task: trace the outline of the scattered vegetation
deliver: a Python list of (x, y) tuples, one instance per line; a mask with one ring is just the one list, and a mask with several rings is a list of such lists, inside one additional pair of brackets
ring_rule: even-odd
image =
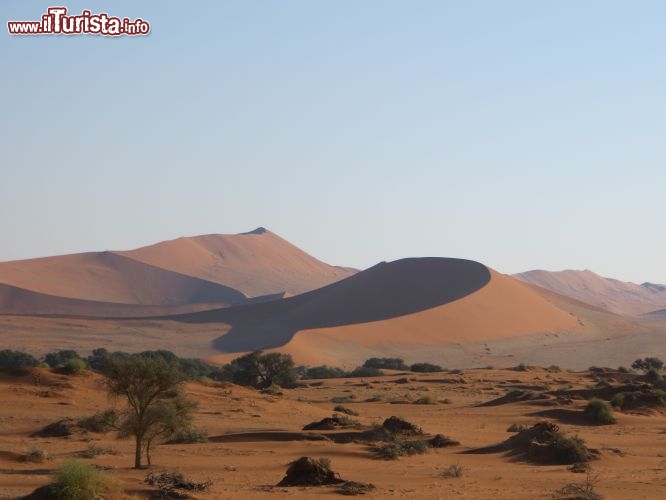
[(464, 471), (464, 467), (459, 464), (451, 464), (442, 472), (442, 476), (446, 478), (459, 478), (463, 476)]
[(77, 427), (77, 423), (71, 418), (67, 417), (47, 425), (40, 430), (31, 434), (31, 437), (66, 437), (73, 434)]
[(581, 483), (570, 483), (555, 492), (554, 498), (561, 499), (593, 500), (602, 500), (603, 496), (596, 492), (595, 488), (599, 481), (598, 475), (593, 475), (588, 471), (587, 476), (585, 481)]
[(427, 441), (423, 440), (399, 440), (385, 443), (374, 446), (373, 450), (378, 458), (393, 460), (401, 456), (409, 456), (417, 454), (423, 454), (428, 452), (429, 448)]
[(276, 385), (282, 387), (290, 387), (295, 383), (296, 376), (293, 359), (290, 355), (278, 353), (269, 353), (265, 354), (261, 351), (256, 351), (235, 359), (222, 368), (221, 377), (239, 385), (250, 386), (261, 389)]
[(319, 421), (308, 424), (303, 427), (303, 430), (332, 430), (340, 428), (355, 428), (360, 426), (359, 421), (351, 418), (347, 415), (333, 414), (332, 417), (327, 417)]
[(163, 472), (159, 474), (151, 473), (144, 478), (144, 482), (158, 489), (159, 495), (164, 498), (189, 498), (189, 496), (181, 493), (177, 490), (196, 491), (207, 491), (213, 483), (211, 480), (200, 483), (194, 482), (185, 478), (180, 472)]
[(96, 433), (105, 433), (117, 429), (117, 425), (120, 415), (114, 409), (109, 409), (104, 411), (96, 413), (92, 416), (83, 418), (78, 421), (78, 426), (85, 430)]
[(113, 448), (109, 447), (101, 446), (92, 443), (87, 446), (87, 448), (78, 453), (78, 456), (82, 458), (88, 458), (86, 459), (94, 458), (101, 455), (117, 455), (120, 453)]
[(345, 482), (331, 468), (330, 460), (324, 458), (320, 459), (314, 459), (310, 457), (302, 457), (290, 463), (285, 476), (278, 484), (278, 486), (317, 486), (331, 484), (339, 484)]
[(173, 435), (167, 442), (171, 444), (182, 444), (203, 443), (208, 442), (208, 434), (205, 430), (197, 428), (193, 426), (189, 426), (189, 427), (178, 430)]
[(594, 398), (589, 401), (584, 410), (584, 414), (587, 421), (595, 425), (608, 425), (617, 423), (617, 421), (613, 414), (613, 409), (609, 403), (600, 399)]
[(48, 365), (50, 368), (61, 369), (70, 362), (74, 362), (71, 367), (79, 366), (83, 364), (83, 370), (88, 366), (86, 362), (75, 350), (61, 350), (49, 353), (44, 356), (44, 363)]
[(371, 483), (362, 483), (354, 481), (346, 481), (336, 489), (336, 492), (343, 495), (351, 496), (362, 495), (374, 490), (375, 486)]
[(46, 451), (36, 448), (31, 448), (28, 452), (24, 454), (19, 457), (19, 461), (24, 462), (41, 463), (49, 459), (49, 456)]
[(403, 359), (399, 358), (368, 358), (364, 363), (362, 367), (365, 368), (383, 369), (398, 370), (408, 370), (410, 369), (405, 363)]
[(655, 357), (646, 357), (641, 359), (640, 358), (636, 360), (632, 363), (631, 368), (638, 371), (648, 372), (649, 370), (654, 369), (658, 371), (662, 370), (664, 366), (664, 362), (660, 359)]
[(611, 405), (616, 408), (626, 411), (649, 410), (662, 410), (666, 405), (666, 391), (660, 389), (644, 387), (641, 390), (621, 392), (614, 395), (611, 401)]
[(67, 460), (54, 472), (55, 483), (52, 488), (53, 493), (55, 498), (61, 500), (94, 500), (101, 498), (102, 494), (112, 489), (112, 483), (105, 479), (100, 471), (93, 466), (78, 460)]
[(152, 355), (142, 354), (110, 358), (105, 365), (104, 374), (109, 395), (126, 398), (127, 402), (127, 409), (122, 416), (122, 420), (119, 425), (119, 433), (121, 437), (135, 437), (135, 453), (134, 468), (142, 468), (142, 458), (144, 451), (149, 466), (151, 462), (151, 447), (158, 438), (167, 439), (191, 425), (191, 414), (196, 405), (182, 394), (179, 389), (184, 377), (177, 362), (170, 361), (158, 354)]
[(6, 349), (0, 351), (0, 369), (16, 372), (22, 372), (28, 369), (36, 367), (39, 365), (39, 361), (32, 356), (23, 352)]
[(409, 367), (410, 371), (420, 373), (432, 373), (445, 371), (441, 366), (434, 364), (423, 362), (413, 364)]
[(306, 369), (302, 379), (318, 379), (341, 378), (348, 376), (349, 372), (337, 367), (330, 367), (326, 365), (320, 365), (322, 366), (317, 366)]
[(357, 416), (360, 414), (359, 413), (353, 410), (348, 408), (341, 405), (338, 405), (334, 407), (334, 411), (348, 415), (353, 416)]
[(437, 404), (437, 399), (432, 395), (428, 394), (420, 397), (413, 401), (413, 404), (422, 405), (433, 405)]

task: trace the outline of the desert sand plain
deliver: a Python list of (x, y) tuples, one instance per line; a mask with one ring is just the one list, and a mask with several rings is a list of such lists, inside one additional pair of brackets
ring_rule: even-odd
[[(556, 398), (482, 406), (514, 389), (544, 392), (595, 386), (597, 378), (592, 372), (555, 372), (533, 367), (526, 371), (478, 369), (430, 374), (393, 372), (385, 377), (312, 381), (278, 395), (263, 394), (251, 389), (212, 382), (190, 382), (185, 391), (200, 403), (193, 424), (209, 433), (209, 442), (194, 444), (164, 444), (156, 447), (150, 470), (132, 470), (133, 441), (117, 439), (114, 433), (98, 434), (79, 430), (69, 437), (31, 437), (32, 433), (63, 417), (86, 417), (115, 404), (105, 396), (100, 377), (89, 372), (71, 377), (42, 370), (37, 384), (34, 376), (2, 377), (0, 384), (2, 430), (0, 436), (0, 497), (18, 498), (51, 481), (49, 473), (67, 458), (75, 457), (93, 445), (108, 452), (84, 460), (102, 467), (136, 498), (147, 498), (155, 491), (142, 480), (149, 472), (178, 471), (194, 481), (214, 481), (208, 492), (194, 494), (195, 498), (339, 498), (334, 486), (308, 487), (276, 487), (290, 462), (302, 456), (331, 459), (331, 466), (343, 479), (374, 483), (375, 489), (365, 495), (369, 498), (493, 498), (524, 499), (553, 498), (553, 494), (567, 484), (586, 482), (586, 474), (573, 473), (564, 465), (535, 465), (504, 453), (470, 454), (471, 449), (497, 444), (512, 436), (506, 429), (513, 423), (528, 425), (544, 419), (556, 423), (565, 434), (582, 436), (587, 445), (600, 451), (600, 458), (590, 462), (597, 492), (607, 498), (662, 498), (666, 483), (666, 416), (658, 413), (636, 414), (616, 412), (617, 425), (589, 426), (581, 417), (584, 400), (558, 402)], [(331, 415), (338, 401), (360, 415), (354, 417), (365, 429), (397, 415), (423, 428), (429, 434), (441, 433), (461, 443), (456, 446), (431, 450), (425, 454), (391, 460), (377, 459), (367, 444), (306, 440), (306, 434), (322, 434), (318, 431), (301, 432), (304, 425)], [(20, 456), (35, 449), (45, 451), (49, 458), (40, 463), (20, 462)], [(450, 465), (461, 465), (462, 477), (444, 477)], [(435, 404), (413, 404), (416, 399), (426, 396)], [(608, 372), (606, 378), (622, 374)]]
[[(219, 365), (255, 348), (291, 354), (297, 365), (327, 365), (351, 369), (371, 357), (401, 357), (408, 363), (431, 362), (455, 371), (430, 374), (391, 373), (383, 377), (306, 381), (277, 395), (214, 382), (189, 382), (185, 390), (200, 403), (193, 423), (211, 436), (207, 443), (159, 445), (150, 471), (178, 470), (195, 481), (214, 481), (209, 492), (194, 494), (198, 498), (337, 498), (335, 487), (289, 488), (275, 486), (283, 476), (288, 463), (303, 455), (330, 459), (332, 468), (344, 479), (375, 484), (369, 498), (552, 498), (555, 491), (570, 483), (583, 483), (588, 476), (571, 472), (563, 465), (536, 465), (499, 452), (474, 455), (468, 451), (506, 441), (508, 426), (550, 420), (568, 435), (578, 434), (601, 455), (591, 463), (595, 490), (607, 498), (663, 498), (666, 486), (666, 416), (663, 412), (617, 413), (617, 425), (589, 426), (581, 417), (585, 398), (558, 397), (557, 390), (589, 388), (598, 384), (600, 375), (587, 370), (591, 366), (616, 368), (646, 356), (666, 356), (666, 325), (660, 312), (664, 290), (612, 281), (579, 273), (558, 275), (553, 288), (577, 288), (569, 296), (500, 273), (476, 262), (459, 259), (418, 258), (382, 263), (363, 271), (326, 265), (263, 228), (243, 234), (182, 238), (132, 251), (104, 252), (0, 263), (0, 331), (3, 347), (39, 356), (61, 349), (73, 349), (86, 356), (97, 347), (131, 352), (164, 349)], [(87, 417), (114, 404), (105, 394), (100, 376), (89, 372), (71, 377), (37, 368), (38, 377), (0, 375), (0, 498), (18, 498), (49, 482), (52, 470), (91, 445), (115, 451), (85, 460), (105, 468), (135, 498), (147, 498), (155, 491), (141, 481), (149, 471), (132, 469), (132, 443), (114, 435), (78, 431), (68, 437), (31, 437), (32, 433), (63, 417)], [(445, 434), (461, 444), (395, 460), (376, 459), (368, 443), (305, 439), (302, 426), (331, 415), (338, 400), (355, 412), (361, 428), (370, 428), (393, 416), (403, 417), (430, 434)], [(545, 394), (545, 399), (482, 405), (515, 389)], [(33, 449), (43, 450), (50, 458), (38, 464), (19, 460)], [(450, 465), (461, 465), (462, 477), (444, 477)], [(612, 383), (625, 376), (609, 369), (603, 377)], [(522, 372), (512, 369), (521, 363), (535, 366)], [(422, 397), (435, 404), (413, 404)], [(580, 295), (587, 286), (593, 295)], [(557, 364), (563, 371), (545, 369)]]

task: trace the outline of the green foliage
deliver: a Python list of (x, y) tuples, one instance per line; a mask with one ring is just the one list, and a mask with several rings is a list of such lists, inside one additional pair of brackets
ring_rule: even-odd
[(427, 373), (441, 372), (443, 369), (441, 366), (429, 363), (424, 362), (422, 363), (415, 363), (410, 366), (410, 371), (414, 372)]
[(384, 375), (384, 372), (379, 369), (370, 367), (362, 366), (363, 367), (358, 367), (353, 370), (349, 375), (351, 377), (376, 377)]
[(63, 373), (69, 375), (74, 375), (82, 373), (87, 367), (85, 360), (80, 358), (72, 358), (64, 362), (58, 369)]
[(363, 367), (366, 368), (382, 369), (401, 370), (409, 370), (409, 367), (405, 364), (403, 359), (399, 358), (370, 358), (364, 362)]
[(424, 440), (397, 440), (391, 442), (379, 445), (374, 448), (376, 455), (380, 458), (391, 460), (395, 460), (401, 456), (409, 456), (417, 454), (424, 454), (428, 452), (429, 448), (428, 442)]
[(230, 363), (223, 367), (223, 378), (239, 385), (250, 386), (257, 388), (266, 388), (272, 385), (277, 385), (283, 387), (291, 386), (295, 381), (295, 374), (293, 358), (289, 355), (280, 353), (271, 353), (265, 354), (261, 351), (256, 351), (235, 359)]
[(617, 370), (618, 370), (618, 372), (627, 374), (632, 372), (631, 371), (629, 368), (628, 368), (624, 366), (619, 366)]
[(188, 399), (178, 390), (184, 379), (177, 359), (154, 352), (134, 355), (109, 357), (105, 363), (104, 372), (108, 392), (113, 396), (122, 397), (127, 400), (127, 409), (119, 426), (121, 436), (133, 436), (135, 440), (135, 468), (141, 468), (144, 449), (149, 465), (151, 460), (151, 444), (158, 438), (167, 438), (191, 424), (191, 414), (196, 404)]
[(557, 365), (550, 365), (547, 370), (551, 373), (557, 373), (561, 372), (561, 368)]
[(302, 378), (305, 379), (317, 379), (340, 378), (349, 377), (349, 372), (337, 367), (330, 367), (326, 365), (322, 365), (318, 366), (307, 368)]
[(631, 368), (640, 371), (647, 372), (651, 369), (654, 369), (658, 371), (662, 370), (664, 363), (661, 359), (654, 357), (644, 357), (646, 358), (636, 360), (632, 363)]
[(115, 410), (109, 409), (95, 414), (89, 417), (83, 418), (78, 421), (78, 426), (90, 432), (101, 433), (105, 433), (118, 428), (119, 415)]
[(594, 398), (589, 401), (584, 411), (585, 418), (589, 422), (596, 425), (604, 425), (615, 424), (617, 421), (613, 415), (613, 411), (610, 404), (603, 400)]
[(624, 410), (655, 409), (661, 409), (666, 406), (666, 392), (660, 389), (651, 388), (642, 390), (621, 392), (615, 395), (611, 401), (612, 406)]
[(15, 351), (7, 349), (4, 350), (0, 350), (0, 369), (18, 370), (22, 370), (35, 367), (39, 365), (39, 361), (37, 359), (30, 355), (20, 351)]
[(180, 443), (184, 444), (195, 443), (203, 443), (208, 441), (208, 433), (201, 429), (191, 426), (178, 431), (177, 431), (169, 441), (169, 443)]
[(72, 350), (60, 350), (53, 352), (49, 353), (44, 356), (44, 361), (48, 366), (52, 368), (56, 368), (64, 366), (68, 361), (73, 360), (83, 360), (76, 351)]
[(67, 460), (54, 473), (55, 480), (54, 491), (55, 498), (62, 500), (96, 500), (105, 489), (104, 480), (100, 471), (94, 467), (78, 460)]

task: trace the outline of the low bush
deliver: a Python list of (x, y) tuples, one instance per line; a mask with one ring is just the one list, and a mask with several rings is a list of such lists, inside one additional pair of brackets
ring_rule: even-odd
[(378, 368), (362, 366), (363, 367), (358, 367), (353, 370), (348, 376), (357, 378), (362, 377), (374, 377), (383, 376), (384, 372)]
[(613, 415), (613, 411), (611, 406), (608, 402), (595, 398), (590, 400), (584, 410), (584, 415), (587, 421), (595, 425), (604, 425), (615, 424), (617, 421)]
[(371, 358), (364, 361), (363, 368), (385, 369), (396, 370), (409, 370), (410, 368), (405, 364), (403, 359), (399, 358)]
[(347, 377), (350, 373), (338, 367), (330, 367), (326, 365), (320, 365), (322, 366), (317, 366), (306, 369), (302, 379), (319, 379), (340, 378)]
[(410, 371), (414, 372), (425, 373), (429, 373), (440, 372), (444, 371), (441, 366), (429, 363), (415, 363), (410, 366)]
[(442, 476), (446, 478), (459, 478), (463, 476), (464, 471), (464, 467), (459, 464), (452, 464), (442, 472)]
[(37, 359), (30, 355), (20, 351), (15, 351), (6, 349), (4, 350), (0, 350), (0, 369), (4, 369), (12, 371), (21, 371), (36, 367), (40, 364)]
[(378, 445), (373, 448), (378, 458), (393, 460), (401, 456), (409, 456), (417, 454), (424, 454), (428, 452), (429, 448), (427, 441), (423, 440), (398, 440)]
[(53, 487), (54, 497), (60, 500), (94, 500), (100, 497), (107, 488), (101, 472), (94, 467), (78, 460), (67, 460), (54, 472), (55, 483)]
[(433, 405), (437, 404), (437, 400), (434, 396), (430, 395), (425, 395), (420, 397), (413, 401), (413, 404), (424, 405)]
[(198, 428), (192, 426), (181, 430), (176, 433), (169, 441), (169, 443), (178, 444), (184, 444), (201, 443), (208, 442), (208, 434), (205, 430)]
[(358, 416), (360, 414), (359, 413), (355, 411), (345, 407), (341, 405), (338, 405), (334, 407), (334, 411), (348, 415), (354, 416)]
[(68, 375), (76, 375), (82, 373), (88, 367), (84, 359), (78, 358), (74, 358), (68, 360), (57, 369), (62, 373)]
[(115, 410), (110, 409), (102, 412), (99, 412), (89, 417), (83, 418), (78, 421), (78, 426), (90, 432), (101, 433), (105, 433), (110, 431), (116, 429), (119, 416)]
[(48, 454), (43, 450), (36, 448), (31, 448), (28, 452), (18, 458), (22, 462), (41, 463), (49, 459)]

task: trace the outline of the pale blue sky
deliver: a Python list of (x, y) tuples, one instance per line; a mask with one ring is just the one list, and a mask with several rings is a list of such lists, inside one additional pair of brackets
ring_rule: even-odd
[(221, 1), (209, 2), (65, 1), (72, 14), (86, 9), (151, 22), (152, 34), (144, 37), (55, 36), (13, 37), (6, 32), (6, 20), (38, 20), (52, 3), (37, 1), (0, 1), (3, 34), (0, 41), (0, 261), (89, 250), (126, 249), (184, 235), (242, 232), (263, 225), (326, 262), (363, 268), (382, 260), (424, 255), (464, 257), (480, 261), (505, 273), (533, 269), (587, 268), (621, 280), (666, 282), (664, 207), (666, 179), (666, 3), (659, 1), (356, 1)]

